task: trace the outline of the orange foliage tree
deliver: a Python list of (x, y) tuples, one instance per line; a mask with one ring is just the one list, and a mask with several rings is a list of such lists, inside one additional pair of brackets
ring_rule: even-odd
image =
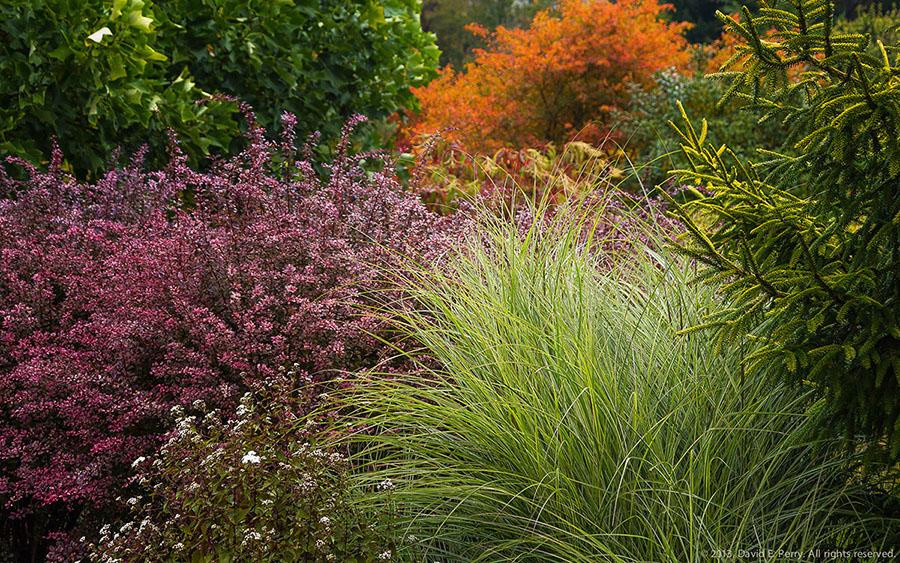
[(412, 123), (411, 134), (418, 135), (442, 131), (445, 137), (460, 143), (469, 151), (489, 153), (503, 147), (540, 146), (550, 142), (564, 142), (577, 134), (581, 140), (596, 141), (605, 134), (604, 119), (611, 109), (623, 106), (628, 96), (627, 83), (650, 84), (653, 73), (671, 67), (686, 69), (690, 62), (689, 46), (682, 34), (689, 24), (666, 22), (659, 17), (672, 6), (651, 0), (560, 0), (556, 9), (538, 12), (528, 29), (507, 29), (501, 26), (493, 33), (474, 25), (469, 28), (488, 40), (488, 48), (476, 51), (474, 60), (460, 73), (447, 66), (429, 86), (413, 89), (422, 110)]

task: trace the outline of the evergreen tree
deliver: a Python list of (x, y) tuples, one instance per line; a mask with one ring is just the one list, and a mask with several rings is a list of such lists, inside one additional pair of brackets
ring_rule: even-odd
[(742, 37), (743, 43), (717, 76), (728, 84), (723, 103), (733, 99), (762, 112), (763, 120), (778, 120), (785, 133), (785, 149), (779, 152), (760, 151), (760, 162), (747, 162), (725, 146), (715, 147), (707, 143), (707, 123), (696, 129), (682, 110), (683, 123), (675, 127), (691, 167), (674, 172), (684, 181), (702, 186), (704, 194), (675, 207), (690, 231), (680, 249), (706, 267), (700, 277), (720, 283), (730, 307), (712, 315), (705, 327), (717, 327), (717, 336), (727, 342), (746, 337), (756, 343), (748, 349), (747, 367), (755, 370), (783, 364), (789, 377), (818, 387), (835, 424), (851, 438), (867, 437), (868, 452), (883, 460), (896, 461), (900, 452), (900, 326), (900, 69), (897, 44), (888, 45), (864, 35), (834, 32), (835, 3), (827, 0), (765, 0), (755, 15), (745, 7), (740, 22), (718, 13), (728, 31)]

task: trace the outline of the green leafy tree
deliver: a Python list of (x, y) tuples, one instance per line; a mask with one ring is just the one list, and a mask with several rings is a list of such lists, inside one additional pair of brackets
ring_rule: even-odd
[(319, 130), (332, 139), (349, 116), (359, 112), (376, 119), (416, 103), (408, 88), (426, 83), (434, 74), (439, 54), (432, 35), (423, 32), (418, 20), (419, 0), (356, 0), (338, 3), (315, 0), (177, 0), (155, 3), (151, 0), (10, 0), (0, 3), (0, 157), (13, 153), (36, 162), (48, 159), (52, 140), (56, 136), (70, 165), (80, 177), (101, 172), (117, 146), (129, 152), (148, 142), (154, 164), (164, 161), (167, 129), (176, 131), (185, 150), (195, 161), (207, 154), (234, 150), (241, 143), (234, 105), (211, 96), (218, 92), (249, 103), (267, 128), (278, 128), (282, 111), (296, 113), (300, 133)]
[(323, 2), (319, 0), (172, 0), (166, 3), (166, 10), (174, 31), (165, 39), (173, 60), (169, 76), (174, 76), (186, 66), (204, 88), (231, 94), (252, 105), (263, 125), (270, 129), (279, 128), (281, 112), (288, 111), (297, 115), (300, 133), (320, 130), (328, 137), (336, 137), (343, 123), (353, 114), (362, 113), (373, 119), (384, 117), (398, 109), (410, 107), (416, 102), (408, 88), (423, 85), (434, 77), (439, 55), (433, 35), (423, 32), (419, 22), (420, 0), (355, 0), (339, 2)]
[(165, 145), (164, 131), (170, 127), (178, 133), (186, 149), (193, 154), (205, 154), (210, 148), (225, 145), (238, 130), (232, 118), (230, 104), (210, 103), (199, 106), (196, 102), (208, 97), (181, 68), (169, 74), (170, 59), (160, 46), (160, 9), (150, 0), (114, 0), (106, 3), (93, 0), (15, 0), (0, 3), (0, 156), (13, 153), (37, 162), (48, 156), (52, 137), (56, 136), (69, 162), (79, 175), (101, 169), (117, 145), (128, 150), (155, 139), (158, 145)]
[[(731, 307), (707, 319), (725, 342), (746, 336), (760, 343), (745, 359), (750, 369), (783, 365), (790, 376), (820, 389), (833, 421), (851, 437), (868, 436), (869, 453), (895, 461), (900, 453), (900, 247), (900, 83), (899, 46), (875, 42), (877, 55), (868, 49), (869, 36), (834, 32), (834, 3), (824, 0), (763, 1), (757, 15), (744, 8), (741, 23), (719, 14), (728, 30), (741, 36), (744, 42), (717, 76), (728, 84), (723, 104), (733, 100), (755, 107), (783, 127), (791, 154), (761, 151), (759, 163), (742, 159), (727, 147), (709, 144), (706, 121), (696, 129), (683, 112), (683, 123), (676, 127), (689, 168), (676, 171), (683, 180), (701, 185), (708, 194), (675, 208), (691, 233), (680, 249), (707, 267), (700, 278), (718, 282)], [(802, 69), (797, 80), (788, 79), (788, 70)], [(776, 32), (761, 40), (762, 33), (772, 27)]]

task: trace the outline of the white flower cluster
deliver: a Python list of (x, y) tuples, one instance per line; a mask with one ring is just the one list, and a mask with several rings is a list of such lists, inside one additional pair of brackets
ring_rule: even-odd
[(225, 449), (218, 448), (211, 453), (205, 458), (201, 462), (201, 467), (204, 467), (214, 462), (220, 458), (225, 453)]
[(258, 532), (254, 530), (245, 531), (241, 545), (242, 547), (246, 547), (250, 544), (258, 542), (262, 539), (262, 535)]
[(313, 491), (317, 486), (315, 479), (312, 475), (304, 474), (301, 479), (299, 485), (301, 492), (307, 493)]

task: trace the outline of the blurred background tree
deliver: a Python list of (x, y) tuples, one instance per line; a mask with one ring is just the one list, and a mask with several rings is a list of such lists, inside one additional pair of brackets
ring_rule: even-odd
[(449, 64), (459, 70), (470, 60), (473, 49), (485, 46), (483, 40), (465, 29), (466, 25), (475, 23), (487, 29), (492, 30), (500, 26), (511, 28), (527, 27), (533, 17), (539, 10), (556, 6), (555, 0), (424, 0), (421, 19), (423, 29), (436, 34), (441, 52), (440, 62), (442, 66)]
[[(537, 12), (543, 9), (557, 7), (558, 2), (554, 0), (424, 0), (422, 12), (422, 25), (425, 30), (435, 33), (442, 53), (440, 60), (442, 66), (449, 64), (458, 70), (471, 59), (473, 50), (484, 46), (483, 40), (464, 29), (467, 24), (475, 23), (489, 30), (495, 30), (498, 26), (511, 27), (526, 27)], [(741, 2), (737, 0), (669, 0), (675, 11), (669, 16), (672, 20), (690, 22), (693, 27), (685, 33), (691, 43), (704, 43), (714, 40), (722, 33), (722, 25), (715, 15), (717, 10), (728, 14), (738, 10), (743, 3), (753, 6), (754, 2)], [(873, 8), (886, 11), (900, 6), (899, 0), (837, 0), (836, 5), (838, 14), (844, 18), (854, 18), (862, 12)]]

